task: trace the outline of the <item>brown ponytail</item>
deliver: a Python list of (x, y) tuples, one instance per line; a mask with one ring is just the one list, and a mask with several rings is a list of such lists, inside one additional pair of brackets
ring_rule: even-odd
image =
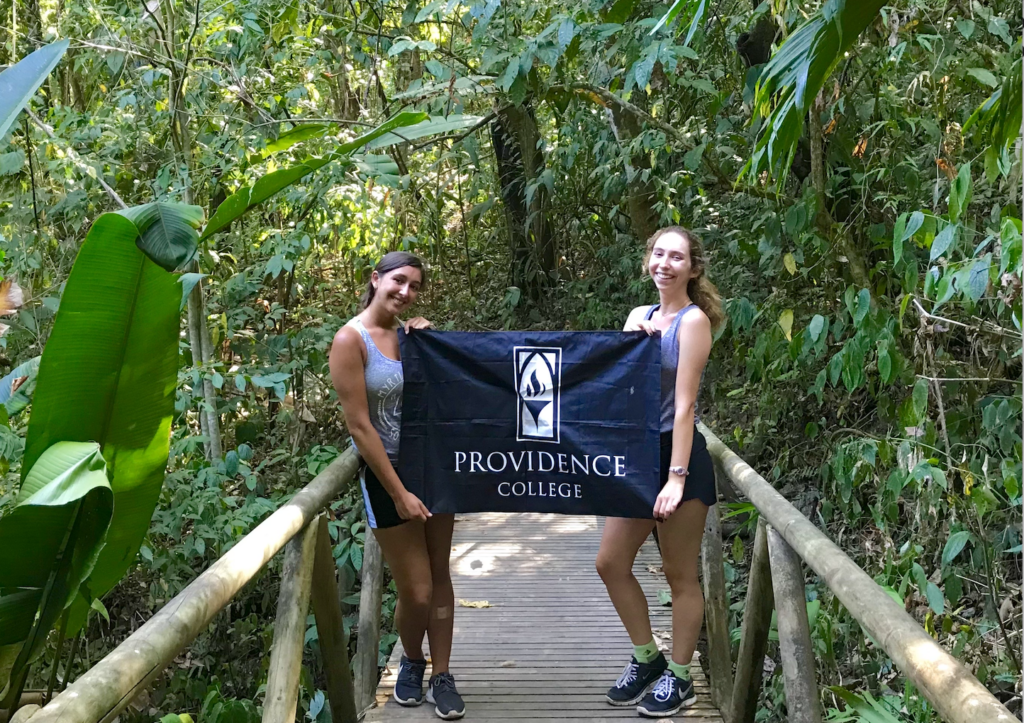
[(716, 287), (708, 278), (706, 272), (707, 261), (705, 251), (699, 238), (686, 228), (679, 226), (669, 226), (661, 229), (654, 233), (648, 241), (644, 261), (645, 273), (654, 245), (660, 237), (668, 233), (677, 233), (688, 242), (691, 267), (696, 275), (688, 282), (687, 293), (691, 300), (706, 314), (714, 331), (726, 320), (721, 297)]
[[(422, 260), (414, 254), (403, 251), (394, 251), (386, 254), (378, 263), (374, 269), (377, 273), (379, 278), (392, 271), (402, 267), (408, 266), (421, 270), (422, 285), (426, 286), (427, 276)], [(371, 278), (367, 283), (367, 287), (360, 301), (360, 309), (365, 310), (373, 299), (376, 291)]]

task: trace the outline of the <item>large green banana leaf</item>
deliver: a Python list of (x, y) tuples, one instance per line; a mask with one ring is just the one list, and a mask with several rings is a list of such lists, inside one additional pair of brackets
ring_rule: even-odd
[(776, 178), (780, 187), (784, 183), (803, 129), (804, 119), (820, 89), (837, 64), (861, 33), (875, 18), (884, 4), (884, 0), (826, 0), (822, 7), (791, 35), (765, 65), (758, 80), (754, 101), (755, 117), (767, 117), (754, 151), (740, 175), (755, 180), (764, 170)]
[(397, 128), (415, 125), (427, 119), (428, 115), (422, 112), (401, 112), (374, 129), (338, 147), (334, 152), (318, 158), (310, 158), (300, 164), (268, 173), (251, 186), (244, 186), (223, 201), (211, 218), (200, 239), (205, 239), (225, 228), (250, 209), (318, 169), (332, 162), (347, 162), (352, 153), (365, 145)]
[[(167, 459), (177, 371), (180, 289), (174, 277), (141, 252), (138, 243), (171, 246), (170, 240), (152, 236), (154, 229), (166, 228), (166, 213), (107, 213), (95, 221), (79, 253), (70, 276), (39, 369), (22, 468), (30, 471), (42, 452), (58, 441), (99, 442), (108, 467), (115, 508), (106, 544), (89, 579), (89, 592), (96, 597), (113, 587), (133, 561), (146, 532), (161, 489)], [(194, 218), (190, 210), (177, 207), (184, 216)]]
[(62, 40), (38, 49), (7, 69), (0, 73), (0, 140), (4, 137), (18, 115), (67, 50), (69, 44), (69, 40)]
[(29, 663), (42, 648), (49, 630), (76, 596), (82, 583), (93, 570), (112, 516), (113, 500), (105, 462), (99, 447), (95, 442), (57, 442), (42, 454), (25, 477), (12, 511), (0, 519), (0, 692), (11, 679), (18, 688)]

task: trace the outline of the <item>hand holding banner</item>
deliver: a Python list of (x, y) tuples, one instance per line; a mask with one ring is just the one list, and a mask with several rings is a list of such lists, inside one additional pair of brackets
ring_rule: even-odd
[(417, 331), (399, 335), (405, 377), (398, 473), (406, 487), (434, 513), (497, 511), (536, 512), (650, 518), (660, 486), (659, 469), (660, 340), (643, 332), (490, 332), (484, 333)]

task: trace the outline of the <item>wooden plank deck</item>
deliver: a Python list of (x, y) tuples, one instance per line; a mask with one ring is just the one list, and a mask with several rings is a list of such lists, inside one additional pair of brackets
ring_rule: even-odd
[[(633, 650), (594, 566), (602, 528), (601, 518), (530, 514), (487, 513), (459, 516), (454, 530), (452, 569), (456, 601), (454, 642), (451, 669), (467, 706), (466, 719), (496, 722), (549, 721), (569, 719), (639, 720), (634, 707), (616, 708), (605, 703), (604, 694), (615, 681)], [(654, 631), (663, 649), (671, 645), (670, 608), (659, 603), (657, 591), (669, 589), (660, 570), (660, 557), (652, 539), (640, 550), (634, 570), (648, 597)], [(377, 706), (365, 715), (368, 722), (438, 720), (430, 703), (411, 709), (398, 706), (391, 695), (402, 650), (397, 644), (377, 691)], [(692, 670), (699, 701), (672, 718), (723, 723), (720, 715), (711, 702), (707, 682), (695, 657)], [(458, 601), (487, 601), (492, 607), (477, 609), (459, 606)]]

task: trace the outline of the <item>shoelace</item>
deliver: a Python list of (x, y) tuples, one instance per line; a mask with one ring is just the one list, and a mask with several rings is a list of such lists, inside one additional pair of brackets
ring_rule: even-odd
[(418, 666), (411, 663), (407, 663), (399, 670), (399, 677), (401, 677), (404, 672), (407, 676), (410, 683), (415, 686), (422, 686), (423, 676), (425, 671), (425, 667)]
[(622, 673), (616, 683), (616, 688), (622, 688), (636, 680), (638, 669), (638, 664), (631, 662), (626, 665)]
[(653, 690), (654, 697), (660, 702), (665, 702), (670, 698), (674, 690), (676, 683), (675, 675), (667, 670), (661, 677)]
[(435, 691), (435, 696), (440, 693), (447, 692), (457, 693), (454, 678), (450, 673), (441, 673), (436, 676), (432, 684)]

